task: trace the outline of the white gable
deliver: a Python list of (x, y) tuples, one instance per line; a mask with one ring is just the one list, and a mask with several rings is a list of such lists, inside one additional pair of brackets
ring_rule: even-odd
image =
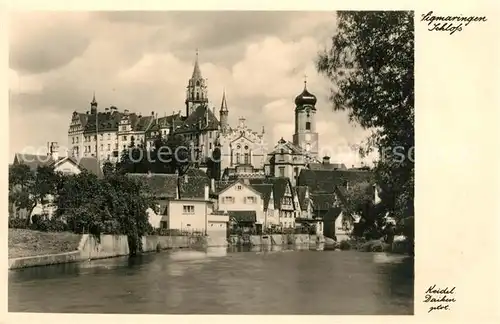
[(59, 172), (61, 172), (67, 174), (78, 174), (82, 171), (80, 169), (75, 163), (68, 159), (66, 159), (55, 165), (54, 171)]

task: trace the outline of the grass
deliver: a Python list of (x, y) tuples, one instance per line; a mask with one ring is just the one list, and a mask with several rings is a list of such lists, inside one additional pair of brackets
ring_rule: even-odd
[(77, 250), (81, 237), (81, 235), (66, 232), (43, 232), (24, 229), (9, 229), (8, 236), (8, 254), (9, 258), (15, 258), (39, 255), (55, 254), (60, 253), (69, 252)]

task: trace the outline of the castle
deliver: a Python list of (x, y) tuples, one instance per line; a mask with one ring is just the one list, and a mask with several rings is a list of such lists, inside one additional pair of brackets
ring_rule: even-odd
[[(304, 81), (304, 89), (295, 99), (295, 131), (290, 142), (282, 138), (270, 151), (266, 146), (264, 138), (264, 126), (259, 133), (248, 128), (243, 117), (239, 118), (238, 124), (234, 127), (229, 126), (228, 118), (230, 110), (224, 90), (217, 117), (214, 107), (209, 107), (207, 80), (202, 76), (197, 52), (193, 72), (187, 84), (184, 114), (180, 111), (160, 117), (153, 110), (149, 116), (127, 111), (119, 111), (114, 105), (99, 112), (95, 94), (90, 104), (90, 110), (85, 112), (73, 112), (68, 132), (69, 155), (76, 158), (87, 157), (97, 157), (102, 163), (107, 160), (114, 162), (118, 161), (121, 152), (132, 145), (142, 145), (150, 149), (158, 136), (165, 138), (175, 133), (181, 135), (198, 149), (198, 158), (203, 168), (204, 163), (212, 154), (217, 147), (221, 153), (221, 174), (216, 176), (217, 179), (258, 178), (269, 176), (290, 178), (294, 186), (301, 170), (314, 164), (323, 163), (318, 160), (318, 152), (319, 136), (316, 129), (316, 96), (309, 92), (306, 81)], [(340, 168), (344, 165), (331, 165)]]

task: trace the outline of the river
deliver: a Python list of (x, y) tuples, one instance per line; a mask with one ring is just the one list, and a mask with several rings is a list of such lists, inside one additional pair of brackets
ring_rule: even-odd
[(367, 253), (352, 251), (317, 251), (313, 249), (289, 250), (280, 249), (267, 251), (261, 249), (209, 248), (205, 250), (181, 250), (147, 254), (134, 258), (118, 258), (78, 263), (31, 268), (9, 271), (8, 298), (10, 312), (159, 314), (274, 314), (335, 315), (413, 315), (413, 300), (414, 262), (412, 258), (382, 253)]

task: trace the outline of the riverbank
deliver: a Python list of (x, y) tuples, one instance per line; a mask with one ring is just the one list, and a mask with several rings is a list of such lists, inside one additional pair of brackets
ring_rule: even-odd
[[(50, 233), (27, 230), (9, 229), (9, 252), (8, 269), (15, 269), (56, 264), (117, 257), (129, 255), (129, 250), (127, 236), (123, 235), (102, 235), (98, 238), (87, 234), (79, 235), (68, 233)], [(161, 250), (218, 246), (227, 246), (227, 241), (203, 236), (157, 236), (153, 235), (142, 237), (143, 252), (156, 252)]]
[(8, 255), (9, 259), (14, 258), (33, 257), (31, 256), (57, 254), (71, 252), (77, 250), (81, 239), (81, 235), (67, 232), (43, 232), (24, 229), (16, 229), (8, 228)]

